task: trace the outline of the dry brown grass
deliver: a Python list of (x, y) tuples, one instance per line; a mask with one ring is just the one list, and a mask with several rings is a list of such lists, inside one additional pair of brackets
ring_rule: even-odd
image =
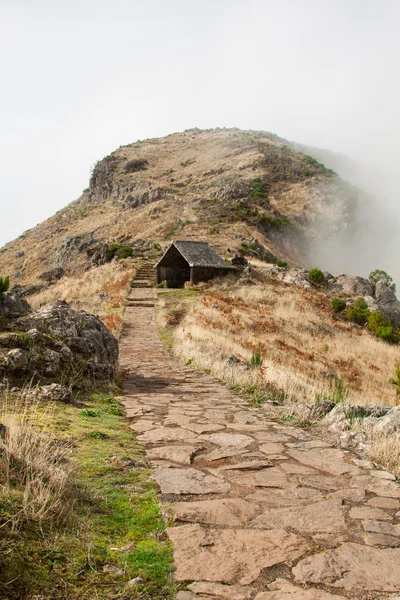
[(22, 395), (17, 398), (8, 393), (3, 393), (0, 399), (0, 422), (3, 426), (0, 438), (0, 502), (9, 502), (15, 494), (18, 499), (14, 513), (11, 506), (9, 520), (15, 526), (23, 520), (59, 522), (69, 515), (74, 503), (72, 480), (72, 466), (67, 457), (71, 450), (71, 443), (58, 443), (52, 434), (52, 424), (51, 407), (41, 405), (33, 400), (33, 390), (27, 388)]
[[(325, 295), (317, 291), (294, 288), (271, 279), (268, 283), (250, 287), (238, 287), (226, 285), (224, 289), (214, 287), (200, 296), (175, 330), (175, 352), (185, 360), (191, 360), (200, 367), (211, 370), (216, 376), (230, 384), (239, 385), (272, 385), (283, 392), (287, 400), (308, 404), (315, 401), (317, 394), (328, 394), (332, 377), (342, 378), (349, 391), (349, 403), (363, 405), (396, 404), (395, 389), (391, 382), (400, 356), (399, 347), (382, 342), (363, 329), (335, 318)], [(259, 347), (264, 361), (261, 368), (249, 370), (244, 366)], [(226, 360), (232, 355), (245, 363), (239, 366)]]
[(109, 263), (86, 272), (78, 277), (67, 276), (63, 278), (48, 289), (28, 298), (32, 307), (36, 309), (59, 300), (64, 300), (70, 304), (73, 309), (80, 311), (85, 311), (98, 316), (115, 335), (119, 335), (121, 330), (125, 299), (129, 292), (129, 285), (136, 269), (130, 260), (114, 263)]

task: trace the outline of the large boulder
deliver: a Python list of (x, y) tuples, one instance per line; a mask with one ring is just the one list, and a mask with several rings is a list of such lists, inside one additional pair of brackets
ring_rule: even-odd
[(278, 279), (286, 283), (300, 287), (308, 289), (312, 287), (309, 279), (306, 270), (302, 269), (291, 268), (291, 269), (280, 270), (277, 274)]
[(61, 381), (71, 386), (86, 387), (97, 380), (105, 380), (114, 378), (118, 351), (118, 342), (98, 318), (87, 313), (79, 313), (70, 308), (66, 302), (59, 302), (51, 306), (46, 307), (13, 320), (8, 320), (8, 330), (4, 331), (0, 339), (0, 378), (15, 385), (22, 385), (28, 381), (40, 382), (44, 384)]
[(389, 320), (393, 321), (396, 325), (400, 326), (400, 302), (397, 298), (394, 292), (386, 285), (382, 281), (378, 281), (376, 285), (375, 298), (378, 308)]
[(343, 274), (335, 278), (328, 281), (328, 286), (332, 291), (345, 293), (347, 294), (359, 296), (374, 296), (374, 285), (367, 279), (361, 277)]
[(43, 333), (54, 336), (64, 343), (70, 350), (87, 360), (87, 370), (92, 371), (95, 376), (102, 378), (108, 378), (114, 375), (115, 364), (118, 357), (118, 343), (116, 339), (99, 319), (93, 315), (86, 313), (79, 313), (70, 308), (66, 302), (60, 301), (53, 305), (42, 308), (29, 317), (30, 325)]
[(29, 304), (14, 291), (0, 295), (0, 317), (4, 317), (12, 319), (20, 317), (27, 314), (31, 311)]

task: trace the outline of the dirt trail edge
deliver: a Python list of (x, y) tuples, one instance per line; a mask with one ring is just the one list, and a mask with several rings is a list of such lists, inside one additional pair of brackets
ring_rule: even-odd
[(131, 370), (125, 385), (124, 405), (133, 430), (146, 450), (148, 460), (160, 489), (160, 501), (173, 516), (175, 523), (166, 530), (173, 544), (176, 581), (188, 582), (187, 590), (178, 593), (177, 600), (337, 600), (350, 599), (377, 600), (400, 599), (400, 486), (390, 473), (373, 468), (372, 462), (354, 459), (352, 454), (330, 446), (300, 429), (267, 421), (260, 409), (251, 407), (216, 380), (181, 364), (168, 353), (159, 339), (153, 306), (153, 289), (138, 288), (131, 291), (133, 306), (127, 307), (120, 349), (122, 366)]

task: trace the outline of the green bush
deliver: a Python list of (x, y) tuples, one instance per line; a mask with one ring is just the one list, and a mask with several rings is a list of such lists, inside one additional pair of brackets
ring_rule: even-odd
[(267, 199), (267, 195), (264, 188), (263, 184), (260, 178), (255, 178), (253, 181), (252, 189), (250, 194), (252, 199), (254, 200), (261, 199)]
[(277, 266), (280, 267), (286, 267), (288, 263), (284, 260), (280, 260), (278, 259), (276, 263)]
[(133, 255), (133, 249), (129, 246), (124, 245), (119, 243), (113, 243), (108, 246), (106, 252), (106, 256), (108, 261), (110, 261), (116, 256), (121, 259), (129, 257)]
[(269, 224), (270, 226), (280, 228), (278, 227), (288, 226), (290, 223), (288, 219), (286, 218), (273, 218), (263, 214), (259, 215), (258, 222), (261, 224)]
[[(392, 384), (396, 386), (396, 395), (399, 400), (400, 398), (400, 364), (397, 364), (396, 367), (395, 373), (395, 377), (392, 381)], [(398, 403), (397, 401), (396, 405)]]
[(391, 342), (396, 342), (397, 340), (397, 336), (392, 325), (387, 325), (389, 326), (383, 326), (379, 327), (376, 331), (376, 334), (378, 338), (384, 341)]
[(139, 171), (147, 169), (148, 164), (149, 164), (147, 160), (145, 159), (141, 159), (137, 158), (139, 159), (134, 159), (130, 161), (125, 165), (125, 169), (124, 169), (126, 173), (130, 173)]
[(8, 276), (4, 277), (5, 278), (0, 277), (0, 297), (9, 289), (9, 285), (10, 283), (9, 278)]
[(339, 313), (345, 310), (346, 306), (346, 302), (342, 299), (335, 297), (334, 297), (331, 302), (331, 304), (332, 308), (335, 313)]
[(157, 243), (154, 243), (153, 248), (158, 251), (162, 250), (161, 249), (161, 245)]
[(118, 258), (122, 259), (130, 257), (133, 255), (133, 249), (129, 246), (125, 246), (123, 245), (118, 249), (117, 254)]
[(347, 310), (347, 320), (351, 321), (359, 325), (364, 325), (368, 320), (370, 315), (370, 311), (367, 304), (363, 298), (357, 298), (355, 302), (353, 307)]
[(372, 271), (369, 276), (369, 280), (375, 285), (380, 281), (381, 281), (390, 289), (394, 292), (396, 292), (396, 285), (393, 281), (392, 277), (386, 272), (382, 270), (379, 269), (375, 269), (377, 270)]
[(241, 245), (242, 248), (247, 249), (249, 248), (249, 245), (246, 243), (244, 241)]
[(311, 281), (315, 283), (322, 283), (324, 280), (324, 276), (323, 272), (319, 269), (318, 268), (314, 268), (309, 271), (309, 275), (308, 276), (310, 280)]

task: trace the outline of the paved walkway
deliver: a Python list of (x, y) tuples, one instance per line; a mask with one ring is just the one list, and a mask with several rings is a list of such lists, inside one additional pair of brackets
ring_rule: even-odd
[(138, 305), (127, 308), (123, 335), (120, 346), (122, 366), (129, 367), (130, 373), (125, 386), (125, 406), (132, 428), (143, 445), (161, 492), (161, 501), (174, 517), (174, 524), (167, 529), (173, 545), (177, 581), (188, 582), (187, 591), (178, 592), (177, 600), (341, 600), (353, 598), (367, 600), (400, 599), (400, 510), (400, 487), (390, 473), (376, 469), (367, 461), (357, 460), (349, 453), (332, 447), (300, 429), (267, 421), (260, 409), (251, 407), (216, 380), (181, 364), (171, 357), (158, 338), (154, 308), (140, 305), (140, 300), (152, 299), (153, 290), (132, 289), (131, 297)]

